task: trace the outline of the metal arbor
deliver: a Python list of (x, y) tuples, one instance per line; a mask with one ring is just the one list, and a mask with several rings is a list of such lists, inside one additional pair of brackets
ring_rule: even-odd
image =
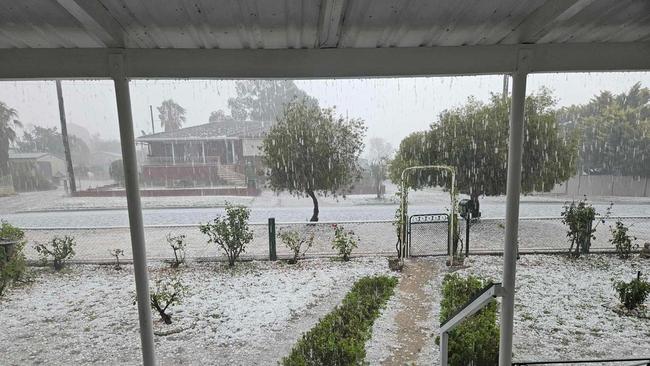
[(453, 242), (454, 218), (456, 211), (455, 178), (455, 168), (447, 165), (419, 165), (405, 168), (402, 172), (401, 177), (400, 218), (399, 224), (400, 226), (400, 242), (402, 243), (398, 255), (401, 261), (405, 257), (410, 256), (410, 249), (409, 245), (405, 245), (407, 241), (408, 209), (408, 193), (406, 183), (407, 174), (415, 171), (430, 170), (440, 170), (449, 172), (451, 176), (450, 197), (451, 209), (449, 222), (448, 241), (448, 256), (451, 264), (453, 253)]

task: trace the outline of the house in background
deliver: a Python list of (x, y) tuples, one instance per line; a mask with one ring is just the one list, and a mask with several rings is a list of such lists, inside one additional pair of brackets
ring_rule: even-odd
[(141, 177), (144, 187), (162, 186), (171, 188), (192, 187), (218, 187), (223, 186), (256, 188), (260, 186), (261, 158), (260, 146), (263, 138), (270, 126), (270, 122), (232, 120), (228, 119), (185, 128), (142, 136), (136, 139), (137, 143), (145, 146), (148, 155), (140, 163)]
[(9, 165), (14, 187), (16, 191), (28, 191), (52, 189), (61, 179), (66, 177), (66, 164), (64, 160), (56, 156), (49, 153), (40, 152), (32, 153), (21, 153), (9, 151)]

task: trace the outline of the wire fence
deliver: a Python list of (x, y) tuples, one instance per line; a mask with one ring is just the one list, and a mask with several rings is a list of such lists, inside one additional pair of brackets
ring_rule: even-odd
[[(314, 242), (306, 256), (335, 256), (337, 251), (331, 245), (334, 235), (333, 224), (342, 225), (347, 230), (352, 230), (359, 238), (358, 245), (352, 255), (394, 255), (396, 251), (396, 230), (391, 220), (381, 221), (359, 221), (306, 223), (308, 222), (276, 223), (277, 255), (281, 258), (291, 256), (290, 250), (281, 242), (279, 235), (284, 230), (295, 230), (302, 234), (314, 234)], [(108, 262), (112, 260), (110, 250), (122, 249), (126, 260), (131, 259), (130, 234), (128, 227), (73, 227), (67, 228), (24, 228), (28, 244), (25, 248), (25, 253), (30, 260), (39, 259), (33, 244), (46, 242), (57, 236), (74, 236), (76, 243), (76, 255), (74, 260), (80, 262)], [(178, 225), (174, 226), (145, 226), (145, 239), (148, 259), (161, 260), (172, 258), (173, 253), (166, 240), (166, 235), (185, 235), (187, 259), (215, 259), (223, 255), (217, 245), (207, 243), (207, 237), (199, 231), (199, 225)], [(519, 218), (519, 252), (523, 253), (568, 251), (570, 244), (566, 235), (566, 226), (561, 222), (561, 218)], [(470, 224), (469, 248), (471, 254), (502, 253), (505, 231), (505, 218), (485, 218)], [(445, 255), (447, 251), (447, 223), (443, 222), (420, 223), (412, 228), (412, 255)], [(608, 241), (611, 237), (609, 229), (619, 219), (629, 228), (628, 234), (637, 238), (636, 243), (642, 246), (646, 242), (650, 242), (650, 216), (642, 217), (613, 217), (596, 226), (595, 238), (592, 242), (591, 251), (613, 251), (613, 245)], [(260, 259), (269, 257), (268, 223), (251, 223), (253, 238), (242, 257)], [(459, 231), (464, 249), (465, 243), (465, 221), (461, 219)]]

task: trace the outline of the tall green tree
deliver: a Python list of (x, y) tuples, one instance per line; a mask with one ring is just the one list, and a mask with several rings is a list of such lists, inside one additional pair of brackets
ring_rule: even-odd
[[(404, 139), (390, 168), (391, 181), (400, 183), (402, 170), (406, 167), (416, 165), (444, 164), (456, 167), (456, 186), (460, 193), (468, 194), (477, 204), (479, 195), (500, 195), (506, 192), (509, 115), (510, 100), (499, 95), (493, 95), (488, 102), (484, 103), (471, 98), (461, 107), (443, 111), (428, 131), (415, 133)], [(525, 101), (524, 132), (524, 145), (522, 169), (522, 192), (543, 191), (550, 191), (555, 184), (567, 180), (575, 170), (577, 151), (575, 138), (565, 135), (558, 126), (554, 109), (555, 101), (548, 90), (542, 88), (539, 92), (528, 95)], [(413, 188), (438, 185), (449, 188), (450, 180), (445, 173), (433, 173), (424, 171), (406, 183)]]
[(9, 175), (9, 166), (8, 162), (9, 158), (9, 146), (15, 141), (17, 137), (15, 128), (22, 126), (17, 119), (17, 113), (15, 109), (9, 107), (4, 103), (0, 101), (0, 176)]
[(576, 133), (580, 136), (580, 153), (578, 166), (581, 173), (596, 174), (630, 175), (635, 176), (650, 177), (650, 89), (641, 87), (641, 83), (636, 83), (626, 92), (616, 95), (608, 91), (603, 91), (584, 105), (574, 105), (560, 109), (558, 113), (558, 118), (562, 126), (568, 131)]
[(186, 121), (186, 111), (187, 110), (171, 99), (163, 101), (161, 105), (157, 108), (159, 114), (159, 118), (161, 122), (161, 126), (165, 132), (177, 130), (181, 128)]
[[(16, 144), (20, 152), (46, 152), (62, 158), (65, 156), (64, 146), (62, 142), (62, 135), (55, 126), (50, 128), (35, 126), (29, 131), (24, 131), (23, 136)], [(81, 165), (85, 164), (88, 160), (90, 150), (86, 143), (81, 139), (74, 135), (69, 135), (68, 139), (69, 141), (72, 160)]]
[(291, 102), (297, 100), (302, 101), (312, 106), (318, 106), (318, 101), (296, 86), (294, 81), (288, 80), (245, 80), (236, 82), (236, 90), (237, 96), (228, 100), (228, 104), (233, 118), (238, 120), (275, 121), (282, 113), (286, 105)]
[(370, 173), (375, 191), (376, 191), (377, 198), (381, 198), (382, 194), (381, 187), (383, 182), (387, 179), (388, 173), (388, 166), (392, 157), (394, 150), (391, 144), (382, 138), (375, 137), (369, 140), (367, 156)]
[(311, 198), (314, 206), (311, 221), (318, 221), (319, 211), (317, 195), (335, 195), (347, 192), (355, 182), (359, 180), (361, 171), (358, 160), (363, 148), (363, 140), (366, 129), (363, 120), (335, 117), (333, 109), (322, 109), (306, 101), (296, 101), (288, 104), (276, 124), (272, 127), (262, 143), (263, 158), (270, 171), (268, 184), (275, 191), (287, 191), (296, 196), (307, 196)]

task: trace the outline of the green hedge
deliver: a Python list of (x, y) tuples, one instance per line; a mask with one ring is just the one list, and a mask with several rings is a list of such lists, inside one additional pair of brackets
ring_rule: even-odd
[[(449, 333), (448, 353), (450, 366), (463, 366), (467, 365), (488, 366), (498, 364), (499, 338), (499, 330), (496, 315), (496, 303), (492, 302), (477, 313), (466, 319), (456, 328)], [(443, 280), (441, 308), (440, 313), (440, 321), (443, 322), (453, 315), (476, 294), (491, 282), (474, 276), (461, 277), (457, 274), (447, 274)]]
[(384, 276), (365, 277), (356, 282), (341, 304), (323, 318), (309, 332), (305, 333), (294, 347), (289, 355), (282, 360), (282, 364), (286, 366), (309, 365), (359, 365), (364, 363), (365, 355), (365, 342), (370, 338), (372, 324), (379, 315), (380, 311), (392, 295), (397, 282), (397, 278)]

